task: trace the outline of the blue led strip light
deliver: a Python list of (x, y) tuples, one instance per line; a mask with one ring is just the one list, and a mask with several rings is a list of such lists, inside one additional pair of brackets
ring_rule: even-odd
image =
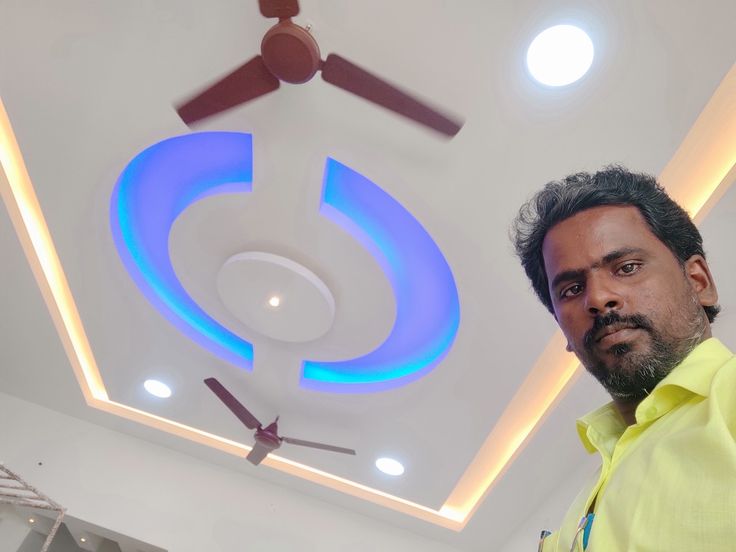
[(110, 213), (112, 234), (119, 254), (126, 268), (140, 289), (152, 304), (171, 322), (190, 338), (226, 361), (251, 371), (253, 359), (252, 345), (226, 329), (203, 311), (186, 292), (176, 276), (169, 256), (168, 239), (174, 221), (188, 206), (209, 195), (250, 192), (252, 188), (252, 136), (242, 133), (208, 132), (184, 135), (165, 140), (148, 148), (135, 157), (123, 171), (113, 192)]
[(396, 318), (391, 333), (383, 344), (364, 356), (340, 362), (305, 361), (303, 365), (302, 385), (314, 389), (337, 392), (369, 392), (400, 386), (423, 376), (439, 363), (450, 348), (458, 330), (460, 313), (457, 289), (449, 265), (436, 244), (416, 219), (394, 199), (365, 177), (332, 159), (328, 159), (325, 170), (323, 196), (320, 212), (347, 231), (369, 249), (383, 268), (393, 288), (396, 301)]

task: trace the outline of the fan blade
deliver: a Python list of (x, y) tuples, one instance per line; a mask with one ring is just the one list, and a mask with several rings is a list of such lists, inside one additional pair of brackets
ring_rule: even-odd
[(259, 0), (259, 7), (262, 15), (267, 18), (275, 18), (284, 19), (294, 17), (299, 14), (299, 5), (297, 0)]
[(235, 415), (243, 424), (250, 429), (258, 429), (262, 424), (248, 411), (246, 407), (239, 402), (216, 378), (208, 378), (203, 381), (215, 394)]
[(268, 455), (272, 450), (256, 442), (253, 448), (246, 458), (249, 461), (254, 465), (260, 464), (263, 459)]
[(282, 441), (290, 444), (303, 446), (341, 453), (353, 455), (356, 455), (356, 451), (352, 449), (344, 448), (326, 444), (308, 441), (287, 437), (281, 437)]
[(184, 122), (188, 125), (269, 93), (279, 88), (280, 84), (279, 80), (269, 72), (264, 63), (261, 56), (256, 56), (205, 90), (177, 108), (177, 112)]
[(322, 67), (322, 76), (325, 81), (413, 120), (449, 136), (455, 136), (463, 124), (453, 120), (438, 112), (422, 102), (343, 58), (335, 54), (329, 54)]

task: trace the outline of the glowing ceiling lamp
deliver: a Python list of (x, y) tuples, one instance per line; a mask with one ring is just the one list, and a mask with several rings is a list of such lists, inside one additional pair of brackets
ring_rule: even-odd
[(375, 462), (376, 467), (382, 472), (388, 475), (395, 476), (399, 476), (404, 474), (405, 470), (404, 466), (398, 461), (392, 458), (386, 457), (380, 457)]
[(156, 397), (161, 398), (167, 398), (171, 397), (172, 391), (170, 387), (164, 383), (158, 380), (153, 379), (149, 379), (144, 382), (143, 386), (148, 393)]
[(540, 33), (532, 42), (527, 51), (527, 65), (530, 72), (535, 79), (545, 85), (556, 87), (568, 85), (580, 79), (591, 67), (594, 56), (594, 48), (592, 40), (584, 31), (577, 27), (570, 25), (558, 25), (549, 28)]

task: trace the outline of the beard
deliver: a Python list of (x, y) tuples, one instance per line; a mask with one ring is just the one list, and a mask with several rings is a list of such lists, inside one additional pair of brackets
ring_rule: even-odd
[[(690, 311), (671, 314), (691, 321), (685, 331), (685, 335), (676, 336), (656, 330), (651, 319), (642, 314), (621, 315), (613, 311), (595, 318), (593, 325), (583, 338), (583, 350), (577, 355), (586, 368), (603, 386), (613, 398), (626, 402), (639, 402), (644, 398), (702, 341), (706, 326), (703, 320), (703, 311), (701, 305), (694, 303), (700, 314)], [(604, 351), (599, 350), (596, 338), (599, 331), (612, 324), (621, 324), (647, 332), (649, 339), (649, 346), (635, 348), (631, 342), (616, 343)], [(607, 363), (604, 357), (610, 358)]]

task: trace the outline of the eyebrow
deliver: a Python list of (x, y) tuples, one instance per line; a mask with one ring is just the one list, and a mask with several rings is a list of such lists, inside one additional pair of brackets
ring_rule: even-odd
[(640, 254), (645, 253), (644, 249), (631, 247), (618, 249), (608, 253), (598, 261), (591, 265), (589, 269), (581, 268), (566, 270), (556, 275), (552, 281), (551, 289), (555, 289), (560, 283), (574, 280), (582, 278), (587, 270), (599, 268), (610, 264), (626, 256), (633, 254)]

